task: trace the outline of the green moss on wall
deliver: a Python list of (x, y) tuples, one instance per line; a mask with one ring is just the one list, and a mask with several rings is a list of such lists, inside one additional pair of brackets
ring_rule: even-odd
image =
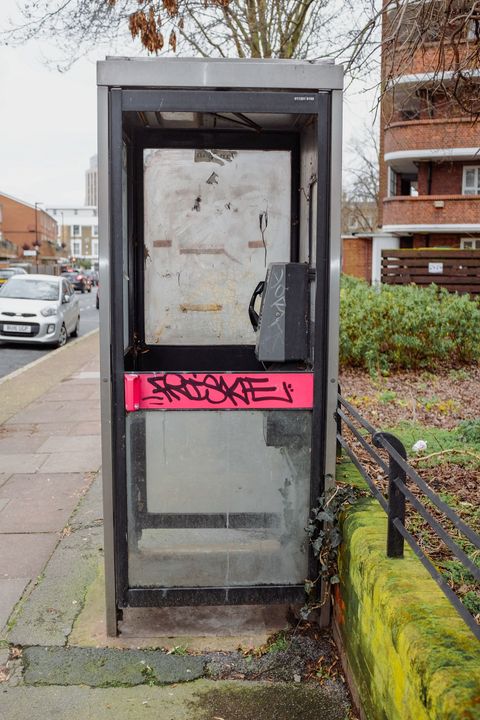
[[(386, 515), (374, 499), (363, 498), (344, 515), (342, 523), (343, 540), (339, 557), (340, 583), (335, 594), (335, 619), (357, 687), (366, 717), (371, 720), (473, 720), (480, 717), (480, 645), (413, 553), (406, 547), (404, 559), (390, 559), (386, 557)], [(339, 467), (345, 472), (343, 462)]]

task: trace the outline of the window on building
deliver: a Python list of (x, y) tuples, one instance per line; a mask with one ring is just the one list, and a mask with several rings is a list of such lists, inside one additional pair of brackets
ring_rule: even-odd
[(460, 243), (460, 248), (470, 250), (480, 250), (480, 238), (461, 238)]
[(388, 169), (388, 197), (392, 197), (396, 196), (397, 192), (397, 174), (390, 166)]
[(92, 256), (97, 257), (98, 257), (98, 239), (92, 239)]
[(465, 195), (476, 195), (480, 194), (480, 166), (465, 166), (463, 169), (463, 182), (462, 193)]
[(467, 40), (480, 41), (480, 20), (471, 20), (467, 26)]
[(389, 167), (388, 184), (388, 197), (401, 196), (409, 196), (414, 197), (418, 196), (418, 173), (399, 173), (390, 168)]
[(418, 196), (418, 176), (415, 174), (406, 173), (402, 173), (398, 175), (400, 182), (400, 196)]
[(73, 225), (72, 228), (72, 233), (74, 236), (78, 236), (81, 234), (80, 231), (80, 226), (78, 225)]
[(79, 240), (73, 240), (71, 244), (71, 251), (73, 256), (77, 256), (81, 255), (81, 241)]
[(92, 235), (94, 236), (98, 236), (98, 225), (93, 225), (92, 228)]
[(419, 98), (420, 102), (420, 117), (423, 118), (425, 117), (432, 118), (435, 116), (435, 91), (430, 88), (419, 88), (416, 92)]
[(416, 107), (408, 107), (401, 110), (401, 115), (402, 119), (407, 121), (419, 119), (420, 117), (420, 108)]

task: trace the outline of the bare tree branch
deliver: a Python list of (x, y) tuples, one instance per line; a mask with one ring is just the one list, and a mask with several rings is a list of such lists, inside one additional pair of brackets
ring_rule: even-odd
[[(27, 0), (22, 0), (20, 7), (22, 20), (9, 29), (0, 31), (0, 41), (20, 44), (31, 39), (54, 36), (65, 55), (66, 67), (90, 49), (126, 39), (128, 29), (150, 53), (193, 51), (200, 56), (277, 57), (285, 58), (330, 57), (345, 62), (348, 74), (355, 77), (377, 71), (382, 57), (381, 93), (391, 92), (401, 77), (416, 77), (429, 73), (430, 85), (461, 112), (477, 117), (480, 113), (480, 94), (477, 89), (480, 70), (480, 0)], [(176, 46), (177, 35), (181, 42)]]
[(375, 231), (381, 203), (379, 193), (379, 160), (378, 127), (364, 127), (361, 134), (351, 143), (349, 150), (353, 160), (347, 168), (344, 198), (344, 203), (348, 205), (350, 213), (357, 219), (360, 229), (364, 231)]

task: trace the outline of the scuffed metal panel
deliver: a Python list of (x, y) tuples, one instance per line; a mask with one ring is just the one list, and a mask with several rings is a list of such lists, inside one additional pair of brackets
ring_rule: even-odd
[(146, 149), (144, 155), (145, 234), (145, 336), (148, 344), (254, 344), (255, 337), (248, 318), (248, 303), (254, 287), (264, 276), (269, 262), (290, 260), (291, 160), (289, 151)]

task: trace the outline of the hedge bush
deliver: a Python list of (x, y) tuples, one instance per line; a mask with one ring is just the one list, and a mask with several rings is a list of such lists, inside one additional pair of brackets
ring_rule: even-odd
[(433, 285), (423, 288), (414, 285), (373, 287), (362, 281), (345, 275), (342, 279), (340, 307), (340, 361), (343, 366), (364, 368), (372, 372), (387, 371), (391, 369), (421, 369), (433, 370), (440, 364), (460, 365), (480, 359), (480, 304), (466, 295), (459, 295)]

